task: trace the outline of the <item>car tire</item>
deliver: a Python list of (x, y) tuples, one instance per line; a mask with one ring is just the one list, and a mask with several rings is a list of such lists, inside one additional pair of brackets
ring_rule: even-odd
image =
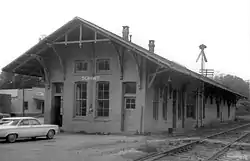
[(7, 142), (12, 143), (14, 143), (16, 141), (17, 137), (17, 135), (15, 134), (9, 134), (6, 138)]
[(53, 139), (55, 134), (55, 131), (53, 130), (49, 130), (46, 136), (47, 139)]
[(36, 137), (31, 137), (32, 140), (36, 140)]

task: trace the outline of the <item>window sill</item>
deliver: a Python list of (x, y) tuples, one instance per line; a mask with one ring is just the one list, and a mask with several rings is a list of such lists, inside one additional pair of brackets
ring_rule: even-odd
[(106, 71), (98, 72), (97, 70), (96, 75), (112, 75), (112, 72), (110, 71)]
[(72, 120), (75, 121), (88, 121), (87, 117), (86, 119), (87, 116), (84, 116), (80, 117), (73, 117)]
[(86, 116), (81, 116), (83, 117), (74, 117), (73, 116), (72, 121), (91, 121), (91, 120), (95, 122), (109, 122), (113, 120), (109, 117), (99, 117), (95, 118)]
[(112, 121), (112, 119), (108, 117), (96, 117), (94, 120), (98, 122), (107, 122)]

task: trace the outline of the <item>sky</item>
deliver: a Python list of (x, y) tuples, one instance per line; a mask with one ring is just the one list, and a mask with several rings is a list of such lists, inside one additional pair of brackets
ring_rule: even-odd
[(40, 1), (30, 0), (9, 0), (0, 2), (0, 18), (1, 22), (0, 29), (0, 47), (1, 51), (0, 68), (2, 68), (37, 43), (41, 35), (48, 35), (72, 19), (77, 16), (96, 24), (121, 36), (122, 34), (122, 26), (127, 25), (130, 27), (130, 34), (132, 34), (132, 41), (137, 44), (148, 49), (148, 40), (155, 40), (155, 53), (168, 59), (179, 63), (194, 71), (198, 71), (200, 67), (200, 62), (197, 63), (196, 60), (200, 52), (199, 45), (204, 44), (208, 47), (204, 50), (208, 60), (204, 68), (213, 69), (217, 72), (235, 75), (246, 80), (250, 80), (250, 0), (154, 0), (104, 0), (72, 0), (68, 1), (60, 0), (44, 0)]

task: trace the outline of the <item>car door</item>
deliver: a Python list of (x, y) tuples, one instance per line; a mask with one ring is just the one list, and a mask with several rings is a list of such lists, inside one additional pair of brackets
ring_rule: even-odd
[(23, 119), (19, 124), (17, 129), (18, 135), (18, 137), (32, 137), (34, 132), (32, 130), (30, 123), (28, 119)]
[(34, 119), (31, 119), (29, 120), (33, 133), (34, 136), (43, 136), (44, 134), (44, 129), (40, 122), (38, 120)]

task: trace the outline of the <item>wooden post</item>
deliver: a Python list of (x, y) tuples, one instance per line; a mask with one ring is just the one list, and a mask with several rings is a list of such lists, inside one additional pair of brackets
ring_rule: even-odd
[(140, 126), (140, 134), (144, 133), (143, 132), (143, 121), (144, 109), (142, 105), (141, 108), (141, 113)]
[(81, 43), (82, 39), (82, 25), (80, 25), (79, 39), (79, 46), (81, 49), (82, 45), (82, 41)]
[(23, 112), (22, 110), (23, 114), (21, 115), (25, 116), (25, 111), (24, 104), (25, 100), (24, 96), (25, 98), (24, 86), (22, 89), (22, 96), (23, 94), (22, 101), (22, 106)]

